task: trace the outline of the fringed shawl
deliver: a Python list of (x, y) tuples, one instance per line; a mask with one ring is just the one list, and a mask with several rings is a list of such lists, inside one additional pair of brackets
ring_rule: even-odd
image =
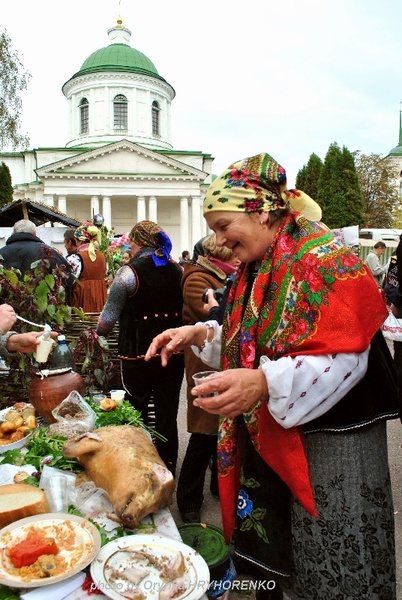
[[(286, 215), (252, 282), (249, 263), (240, 267), (229, 296), (223, 324), (221, 365), (222, 370), (234, 368), (258, 368), (261, 356), (266, 355), (272, 360), (300, 354), (331, 354), (364, 351), (387, 316), (385, 305), (374, 281), (364, 264), (347, 248), (338, 244), (328, 230), (293, 213)], [(303, 431), (301, 427), (285, 429), (272, 418), (266, 402), (259, 402), (243, 417), (254, 446), (267, 464), (281, 477), (308, 512), (316, 514), (303, 441)], [(229, 541), (234, 527), (241, 458), (238, 450), (240, 429), (235, 419), (221, 418), (218, 444), (220, 491), (225, 536)]]

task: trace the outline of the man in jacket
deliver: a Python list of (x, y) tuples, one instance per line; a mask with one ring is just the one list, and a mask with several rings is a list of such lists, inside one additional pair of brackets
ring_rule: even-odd
[(57, 250), (43, 242), (36, 234), (36, 225), (31, 221), (23, 219), (14, 224), (12, 235), (8, 238), (4, 247), (0, 249), (0, 260), (6, 269), (13, 268), (20, 270), (22, 274), (31, 268), (32, 263), (40, 259), (48, 258), (50, 260), (52, 267), (59, 266), (63, 266), (69, 271), (69, 267), (67, 261)]
[(22, 219), (15, 223), (13, 229), (13, 234), (8, 238), (4, 247), (0, 249), (0, 263), (7, 269), (13, 268), (19, 270), (22, 275), (32, 268), (32, 264), (39, 260), (49, 260), (49, 270), (57, 267), (64, 268), (65, 272), (69, 274), (65, 284), (67, 297), (74, 279), (71, 273), (71, 269), (63, 255), (52, 247), (44, 243), (36, 234), (36, 226), (31, 220)]
[(386, 245), (383, 241), (378, 241), (374, 246), (367, 256), (366, 263), (376, 281), (378, 287), (381, 288), (383, 282), (384, 276), (387, 270), (387, 266), (381, 265), (379, 258), (385, 253)]

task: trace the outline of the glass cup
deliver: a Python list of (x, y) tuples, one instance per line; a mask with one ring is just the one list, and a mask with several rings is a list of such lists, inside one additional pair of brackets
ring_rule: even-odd
[(93, 394), (91, 399), (92, 399), (93, 402), (99, 405), (106, 396), (104, 393), (96, 393), (98, 394)]
[(47, 362), (48, 358), (53, 346), (53, 339), (43, 339), (43, 337), (40, 337), (40, 342), (35, 351), (34, 356), (35, 360), (39, 363), (43, 363)]
[[(219, 371), (209, 370), (211, 371), (206, 371), (198, 372), (193, 375), (193, 379), (195, 383), (196, 386), (201, 384), (204, 383), (207, 378), (213, 378), (218, 372)], [(210, 397), (218, 395), (218, 392), (213, 392), (211, 393), (202, 395), (197, 397)]]
[(46, 478), (43, 482), (42, 486), (49, 504), (50, 512), (60, 512), (64, 513), (68, 511), (69, 494), (68, 489), (68, 477), (56, 475)]

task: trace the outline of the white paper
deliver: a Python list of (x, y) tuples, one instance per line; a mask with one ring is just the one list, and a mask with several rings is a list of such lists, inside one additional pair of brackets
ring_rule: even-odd
[[(25, 472), (29, 474), (27, 475), (32, 475), (36, 470), (35, 466), (29, 465), (16, 466), (9, 464), (0, 465), (0, 485), (13, 484), (15, 475), (20, 472)], [(0, 462), (1, 460), (1, 454), (0, 456)]]
[(53, 584), (33, 589), (20, 595), (21, 600), (63, 600), (68, 595), (81, 587), (85, 579), (85, 573), (81, 572), (63, 581)]

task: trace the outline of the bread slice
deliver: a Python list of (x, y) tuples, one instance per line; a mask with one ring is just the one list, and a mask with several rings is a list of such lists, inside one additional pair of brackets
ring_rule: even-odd
[(49, 506), (44, 492), (38, 488), (34, 486), (26, 484), (8, 484), (0, 486), (0, 528), (7, 526), (15, 521), (32, 515), (48, 513), (50, 512)]

